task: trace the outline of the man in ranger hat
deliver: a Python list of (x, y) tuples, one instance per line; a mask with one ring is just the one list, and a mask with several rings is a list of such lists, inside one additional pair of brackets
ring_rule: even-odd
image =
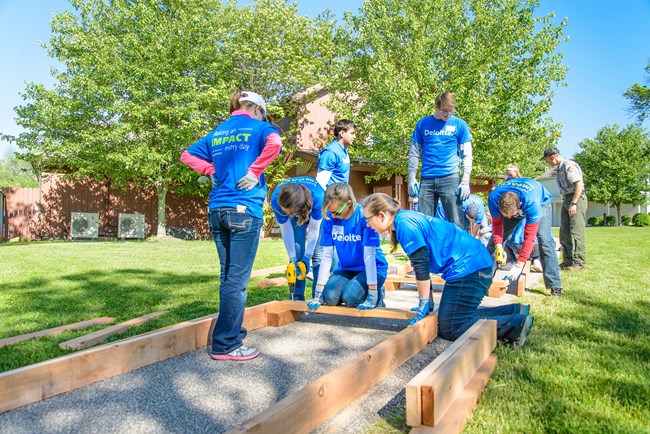
[(546, 149), (541, 160), (545, 161), (548, 165), (557, 168), (557, 181), (559, 192), (563, 198), (563, 202), (560, 215), (560, 228), (559, 237), (563, 255), (563, 262), (559, 265), (561, 269), (573, 271), (585, 269), (585, 236), (584, 231), (586, 223), (586, 213), (588, 204), (584, 189), (584, 184), (582, 170), (576, 161), (562, 157), (558, 148), (552, 147)]

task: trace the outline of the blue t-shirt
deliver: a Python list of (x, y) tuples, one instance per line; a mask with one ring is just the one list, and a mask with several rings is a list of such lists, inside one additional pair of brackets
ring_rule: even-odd
[(514, 244), (523, 244), (524, 236), (524, 232), (526, 221), (525, 217), (522, 221), (518, 223), (511, 233), (509, 239), (510, 242)]
[(310, 214), (310, 218), (317, 220), (323, 219), (322, 212), (324, 196), (324, 191), (322, 188), (314, 178), (306, 176), (301, 176), (288, 179), (279, 184), (272, 193), (271, 200), (271, 206), (277, 221), (280, 224), (286, 223), (289, 219), (278, 203), (278, 197), (280, 188), (287, 183), (293, 183), (303, 185), (308, 188), (311, 194), (313, 202)]
[(349, 183), (350, 173), (350, 159), (347, 151), (339, 142), (335, 140), (328, 145), (327, 147), (320, 151), (318, 158), (318, 172), (325, 171), (331, 172), (332, 174), (326, 187), (334, 183), (340, 182), (345, 183)]
[(328, 212), (329, 219), (324, 220), (322, 227), (322, 239), (321, 244), (323, 247), (334, 246), (338, 255), (339, 263), (337, 270), (356, 271), (365, 271), (364, 254), (364, 246), (376, 247), (376, 264), (377, 274), (383, 276), (387, 275), (388, 264), (384, 254), (380, 246), (380, 238), (378, 233), (368, 226), (363, 211), (363, 207), (357, 203), (354, 214), (348, 219), (331, 218), (331, 213)]
[[(474, 223), (477, 224), (482, 224), (485, 218), (485, 206), (481, 197), (475, 194), (471, 194), (468, 199), (464, 200), (461, 205), (464, 214), (466, 214), (468, 209), (471, 204), (475, 204), (477, 208), (477, 216)], [(442, 205), (442, 201), (438, 201), (435, 217), (446, 220), (446, 214)]]
[(499, 209), (498, 202), (501, 196), (507, 192), (512, 192), (516, 193), (521, 202), (520, 208), (522, 212), (514, 217), (519, 219), (526, 218), (528, 224), (533, 224), (539, 222), (541, 218), (541, 207), (550, 203), (552, 199), (552, 195), (548, 191), (542, 184), (535, 180), (528, 178), (512, 178), (496, 188), (489, 194), (488, 201), (488, 208), (493, 218), (501, 217), (501, 213)]
[(397, 240), (409, 256), (422, 247), (428, 247), (430, 258), (430, 272), (435, 273), (442, 273), (442, 278), (448, 281), (455, 280), (492, 265), (493, 261), (487, 250), (480, 241), (458, 227), (454, 224), (440, 219), (409, 210), (400, 210), (395, 217), (394, 224)]
[(260, 155), (266, 144), (267, 137), (273, 133), (279, 134), (278, 129), (270, 124), (244, 115), (234, 115), (207, 135), (189, 147), (187, 151), (192, 155), (206, 161), (211, 161), (215, 168), (214, 182), (209, 199), (209, 208), (229, 207), (241, 209), (248, 214), (258, 218), (263, 218), (262, 207), (267, 194), (265, 178), (263, 173), (260, 178), (260, 184), (249, 191), (236, 188), (237, 182), (246, 175), (249, 168)]
[(411, 141), (418, 144), (422, 153), (421, 179), (432, 179), (451, 175), (459, 172), (459, 146), (473, 140), (467, 123), (462, 119), (452, 115), (446, 122), (431, 115), (421, 119), (417, 122)]

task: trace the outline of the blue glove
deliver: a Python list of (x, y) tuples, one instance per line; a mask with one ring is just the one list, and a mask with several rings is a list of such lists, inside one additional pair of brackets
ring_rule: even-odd
[[(306, 255), (296, 263), (297, 267), (296, 269), (298, 274), (299, 274), (299, 280), (304, 280), (309, 272), (310, 271), (310, 267), (311, 257), (308, 255)], [(302, 271), (303, 271), (299, 264), (301, 263), (304, 264), (304, 275), (302, 275)]]
[(420, 187), (420, 183), (415, 180), (416, 179), (411, 179), (408, 184), (408, 192), (409, 196), (413, 198), (417, 198), (419, 195)]
[(429, 315), (430, 311), (429, 302), (426, 302), (424, 306), (421, 306), (417, 308), (415, 315), (409, 322), (409, 325), (412, 325), (422, 320), (425, 316)]
[(322, 294), (322, 286), (319, 290), (319, 288), (316, 289), (314, 297), (311, 301), (308, 302), (308, 308), (310, 309), (314, 309), (314, 310), (321, 306), (322, 302), (321, 300)]
[(456, 192), (456, 194), (463, 201), (468, 199), (470, 195), (470, 190), (469, 183), (465, 182), (461, 182)]
[(361, 304), (357, 306), (357, 309), (362, 310), (369, 310), (373, 309), (377, 306), (379, 297), (378, 292), (377, 290), (369, 290), (366, 300)]
[(248, 191), (252, 190), (253, 188), (259, 184), (259, 179), (253, 174), (249, 172), (246, 175), (240, 179), (237, 184), (237, 188), (240, 189)]

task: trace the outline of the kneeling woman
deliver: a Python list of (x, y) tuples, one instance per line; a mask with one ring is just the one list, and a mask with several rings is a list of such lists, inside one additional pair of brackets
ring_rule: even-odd
[[(345, 183), (334, 183), (327, 188), (324, 200), (325, 220), (322, 225), (322, 242), (323, 250), (320, 269), (317, 278), (314, 299), (309, 302), (309, 308), (316, 309), (323, 303), (329, 305), (343, 304), (360, 309), (372, 309), (378, 306), (383, 306), (383, 286), (387, 273), (387, 261), (380, 247), (380, 235), (367, 225), (361, 205), (357, 203), (350, 186)], [(338, 255), (339, 265), (328, 280), (334, 249)]]
[(389, 196), (382, 193), (374, 193), (366, 199), (364, 209), (365, 218), (369, 225), (379, 233), (389, 232), (394, 250), (400, 244), (408, 255), (415, 270), (420, 303), (410, 324), (416, 323), (430, 313), (429, 293), (431, 289), (429, 272), (441, 273), (446, 282), (443, 291), (438, 312), (439, 334), (444, 339), (455, 340), (480, 318), (493, 319), (497, 321), (497, 335), (499, 339), (512, 342), (516, 346), (522, 346), (532, 325), (533, 317), (528, 315), (529, 306), (514, 304), (490, 308), (478, 308), (483, 298), (487, 293), (492, 282), (494, 271), (494, 264), (487, 250), (479, 241), (455, 225), (437, 218), (428, 216), (412, 211), (401, 210), (400, 205)]

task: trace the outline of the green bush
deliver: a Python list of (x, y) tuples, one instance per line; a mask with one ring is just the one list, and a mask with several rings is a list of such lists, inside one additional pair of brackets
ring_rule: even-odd
[(638, 213), (633, 216), (632, 220), (635, 226), (643, 227), (646, 226), (650, 226), (650, 215), (647, 213)]
[(617, 224), (617, 220), (616, 216), (608, 215), (607, 217), (606, 215), (605, 225), (608, 226), (614, 226)]
[(632, 219), (632, 217), (628, 215), (622, 215), (621, 217), (621, 221), (622, 225), (628, 225), (631, 223)]
[(601, 216), (593, 216), (595, 217), (590, 217), (588, 220), (588, 224), (591, 226), (601, 226), (603, 221), (603, 217)]

